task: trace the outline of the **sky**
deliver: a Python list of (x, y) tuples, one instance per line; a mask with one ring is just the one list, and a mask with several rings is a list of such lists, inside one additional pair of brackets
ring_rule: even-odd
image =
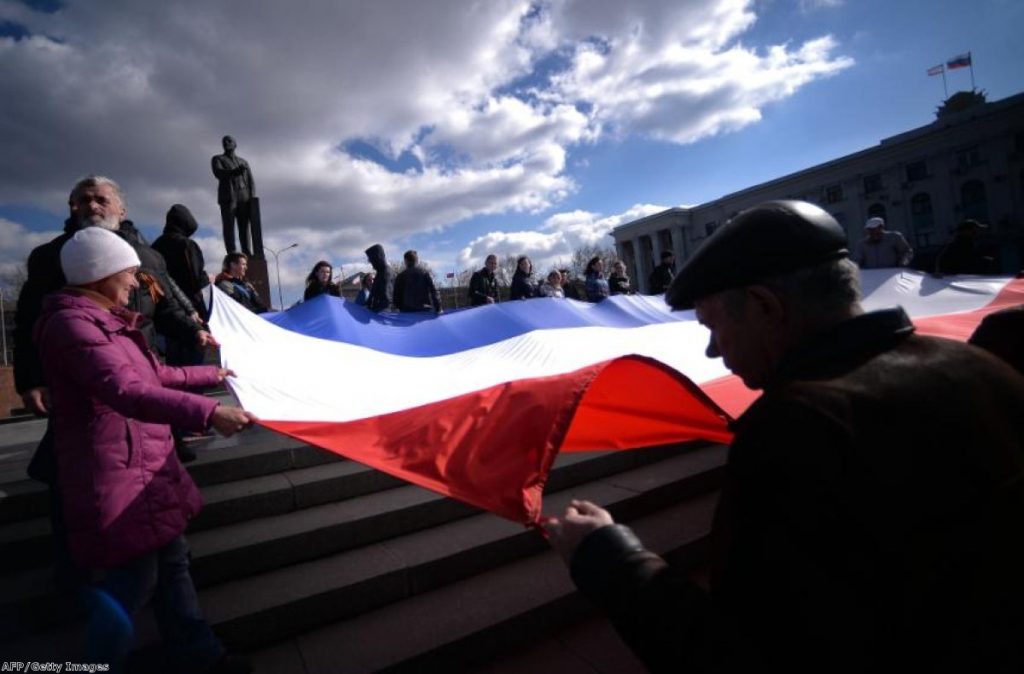
[[(286, 305), (300, 299), (304, 278), (317, 260), (327, 259), (347, 275), (368, 268), (362, 250), (379, 241), (394, 260), (411, 247), (438, 273), (479, 267), (486, 253), (528, 255), (542, 272), (583, 246), (612, 246), (611, 228), (669, 207), (696, 204), (877, 144), (881, 139), (929, 123), (944, 97), (942, 77), (927, 77), (926, 69), (970, 50), (976, 85), (993, 101), (1024, 91), (1024, 3), (1014, 0), (387, 0), (366, 1), (172, 0), (156, 3), (127, 0), (0, 0), (0, 288), (11, 283), (32, 248), (53, 238), (63, 225), (69, 189), (84, 174), (101, 174), (119, 181), (127, 197), (129, 216), (152, 242), (171, 204), (186, 204), (201, 224), (196, 236), (214, 273), (224, 253), (211, 159), (228, 133), (250, 164), (262, 206), (264, 243), (274, 251), (298, 243), (278, 257)], [(949, 92), (971, 88), (969, 69), (947, 72)]]

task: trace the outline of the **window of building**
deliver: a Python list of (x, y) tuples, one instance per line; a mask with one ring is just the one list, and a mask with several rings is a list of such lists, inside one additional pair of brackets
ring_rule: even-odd
[(937, 246), (940, 242), (935, 232), (924, 231), (924, 232), (919, 231), (915, 233), (915, 247), (919, 250), (923, 250), (933, 246)]
[(840, 203), (843, 199), (843, 192), (841, 184), (834, 184), (836, 185), (827, 186), (824, 191), (825, 201), (828, 204)]
[(888, 222), (887, 218), (886, 209), (884, 205), (876, 202), (869, 207), (867, 212), (868, 218), (875, 217), (879, 217)]
[(956, 163), (959, 168), (964, 169), (979, 165), (982, 163), (980, 152), (978, 146), (971, 146), (957, 151), (956, 156)]
[(987, 204), (987, 197), (985, 187), (981, 181), (976, 180), (972, 180), (963, 184), (961, 188), (961, 217), (964, 219), (974, 219), (982, 223), (987, 223), (989, 219)]
[(709, 236), (717, 229), (718, 225), (717, 221), (712, 221), (705, 224), (704, 227), (705, 235)]
[(876, 192), (881, 191), (882, 185), (881, 175), (876, 173), (876, 174), (867, 175), (863, 179), (864, 190), (865, 194), (870, 194)]
[(922, 160), (921, 161), (911, 162), (906, 165), (906, 175), (909, 182), (926, 179), (928, 176), (926, 161)]
[(912, 225), (916, 235), (920, 238), (922, 232), (929, 232), (934, 229), (934, 217), (931, 196), (927, 193), (922, 192), (913, 195), (911, 199), (911, 215)]

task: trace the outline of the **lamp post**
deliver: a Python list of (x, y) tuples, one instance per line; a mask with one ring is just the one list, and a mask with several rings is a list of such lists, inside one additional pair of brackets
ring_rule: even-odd
[(276, 251), (268, 247), (264, 246), (264, 250), (268, 251), (274, 256), (278, 290), (279, 294), (280, 310), (284, 310), (283, 296), (281, 287), (279, 263), (278, 256), (286, 251), (297, 247), (298, 243), (294, 243), (284, 248)]

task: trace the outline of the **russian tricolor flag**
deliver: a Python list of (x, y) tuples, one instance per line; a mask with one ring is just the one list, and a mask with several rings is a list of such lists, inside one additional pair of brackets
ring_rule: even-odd
[(972, 66), (972, 61), (971, 52), (960, 54), (948, 60), (946, 65), (947, 69), (952, 70)]
[[(210, 326), (221, 345), (222, 364), (238, 374), (228, 383), (241, 404), (270, 428), (515, 521), (534, 524), (541, 516), (541, 499), (548, 472), (558, 452), (635, 448), (698, 439), (729, 442), (728, 421), (742, 412), (757, 395), (726, 371), (720, 360), (705, 357), (708, 333), (689, 312), (671, 312), (661, 297), (617, 296), (596, 304), (549, 298), (485, 306), (443, 314), (378, 314), (326, 294), (279, 314), (256, 316), (214, 288)], [(988, 312), (1024, 302), (1024, 282), (1007, 278), (957, 277), (937, 278), (907, 270), (867, 270), (861, 275), (867, 310), (903, 305), (921, 332), (965, 340)]]

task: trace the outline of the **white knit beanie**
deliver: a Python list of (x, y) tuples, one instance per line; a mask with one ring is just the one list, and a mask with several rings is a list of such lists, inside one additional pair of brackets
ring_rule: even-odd
[(134, 249), (115, 233), (98, 226), (91, 226), (80, 230), (64, 243), (60, 252), (61, 266), (68, 284), (78, 286), (94, 282), (130, 268), (140, 266), (140, 260)]

